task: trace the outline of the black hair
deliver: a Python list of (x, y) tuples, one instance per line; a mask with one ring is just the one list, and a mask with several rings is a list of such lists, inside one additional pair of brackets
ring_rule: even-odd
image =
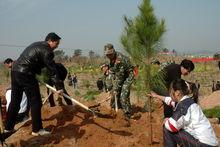
[(62, 38), (60, 37), (56, 34), (57, 33), (52, 32), (50, 33), (46, 36), (45, 41), (50, 41), (48, 40), (54, 41), (58, 41)]
[(156, 65), (160, 65), (160, 61), (159, 60), (155, 60), (151, 62), (151, 64)]
[(4, 60), (4, 64), (9, 64), (13, 62), (14, 61), (10, 58), (8, 58)]
[(171, 85), (171, 89), (175, 90), (174, 91), (178, 90), (181, 91), (182, 95), (188, 95), (189, 93), (190, 92), (186, 82), (182, 79), (176, 79), (172, 81)]
[(189, 82), (187, 82), (189, 85), (190, 94), (192, 94), (192, 98), (196, 104), (197, 103), (198, 103), (199, 90), (195, 83)]
[(192, 97), (191, 98), (195, 101), (193, 102), (198, 103), (198, 98), (199, 92), (198, 88), (197, 88), (195, 83), (184, 81), (186, 80), (181, 79), (178, 79), (174, 80), (171, 84), (171, 89), (175, 90), (173, 91), (180, 90), (182, 94), (183, 95), (187, 95), (192, 94)]
[(185, 59), (183, 60), (182, 61), (180, 65), (181, 66), (190, 71), (190, 72), (194, 70), (194, 66), (195, 67), (193, 62), (190, 60)]

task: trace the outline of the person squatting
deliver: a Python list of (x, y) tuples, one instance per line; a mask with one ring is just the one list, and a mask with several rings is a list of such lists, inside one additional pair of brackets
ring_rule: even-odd
[(197, 146), (208, 147), (213, 146), (218, 147), (218, 141), (215, 134), (213, 129), (209, 121), (204, 114), (200, 106), (196, 103), (196, 99), (190, 96), (190, 92), (195, 91), (192, 89), (190, 89), (190, 85), (185, 81), (181, 79), (176, 79), (171, 82), (170, 97), (166, 96), (159, 95), (153, 92), (151, 92), (150, 96), (157, 98), (165, 102), (165, 103), (173, 108), (173, 112), (171, 117), (166, 117), (164, 120), (164, 130), (163, 128), (164, 146), (167, 147), (176, 147), (177, 145), (190, 147), (191, 146)]

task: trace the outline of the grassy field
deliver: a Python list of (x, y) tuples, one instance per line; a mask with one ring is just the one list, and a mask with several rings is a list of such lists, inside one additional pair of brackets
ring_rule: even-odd
[[(200, 97), (211, 94), (212, 92), (212, 81), (220, 81), (220, 75), (216, 60), (212, 62), (200, 63), (195, 63), (195, 67), (194, 71), (189, 74), (188, 76), (184, 77), (183, 78), (188, 81), (194, 82), (197, 80), (200, 84)], [(69, 66), (72, 64), (70, 63), (65, 62), (65, 66), (66, 65), (68, 70), (72, 73), (76, 73), (77, 77), (78, 77), (77, 90), (80, 93), (80, 96), (85, 95), (86, 95), (87, 91), (96, 91), (97, 90), (96, 81), (98, 78), (102, 76), (102, 75), (101, 71), (97, 65), (81, 68), (78, 66)], [(2, 64), (1, 63), (0, 70), (0, 75), (1, 77), (0, 82), (1, 90), (4, 91), (10, 83), (10, 78), (9, 71), (2, 66)], [(67, 80), (66, 82), (66, 86), (70, 93), (74, 95), (75, 96), (76, 90), (73, 89), (73, 87), (67, 85)], [(178, 58), (166, 58), (168, 62), (170, 59), (174, 60), (177, 64), (178, 63), (183, 59), (178, 57)], [(160, 60), (165, 62), (165, 60), (166, 59)], [(44, 90), (42, 90), (44, 96)], [(77, 97), (77, 95), (79, 96), (79, 94), (76, 94)], [(91, 92), (90, 93), (89, 95), (91, 95)], [(131, 89), (134, 90), (134, 88)], [(45, 88), (40, 88), (43, 89)]]

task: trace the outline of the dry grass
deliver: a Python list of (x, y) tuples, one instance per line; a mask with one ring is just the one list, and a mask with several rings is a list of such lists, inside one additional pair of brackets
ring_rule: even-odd
[[(213, 61), (214, 62), (200, 63), (195, 63), (195, 70), (185, 77), (182, 77), (185, 79), (192, 82), (199, 81), (201, 87), (200, 88), (200, 96), (204, 97), (203, 96), (211, 94), (212, 92), (211, 87), (212, 89), (212, 81), (215, 80), (215, 81), (220, 80), (220, 76), (219, 72), (220, 72), (217, 65), (217, 62)], [(77, 90), (79, 90), (81, 94), (85, 94), (88, 89), (83, 85), (83, 81), (88, 80), (91, 86), (88, 88), (91, 90), (97, 90), (96, 84), (96, 80), (101, 76), (101, 71), (99, 74), (99, 72), (95, 74), (91, 74), (87, 72), (85, 73), (82, 72), (77, 74), (78, 80)], [(0, 90), (3, 94), (5, 90), (10, 84), (10, 79), (7, 75), (6, 68), (5, 70), (3, 66), (0, 66), (0, 77), (1, 75), (0, 84)], [(162, 56), (164, 57), (159, 57), (160, 62), (171, 61), (175, 61), (177, 64), (181, 62), (181, 60), (185, 58), (184, 57), (180, 57)], [(75, 88), (74, 90), (72, 86), (68, 86), (66, 81), (65, 83), (67, 90), (71, 95), (75, 96), (74, 94)], [(73, 64), (67, 61), (64, 63), (67, 68), (70, 68)], [(43, 96), (45, 95), (45, 89), (43, 86), (41, 89)]]

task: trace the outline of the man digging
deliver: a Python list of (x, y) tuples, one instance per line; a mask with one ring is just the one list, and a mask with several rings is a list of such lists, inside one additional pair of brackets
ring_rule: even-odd
[(129, 94), (130, 96), (130, 91), (131, 85), (134, 79), (133, 67), (129, 59), (129, 58), (118, 52), (116, 52), (112, 44), (106, 44), (104, 48), (104, 52), (107, 57), (110, 61), (109, 66), (110, 71), (113, 73), (114, 73), (115, 77), (113, 89), (113, 95), (117, 98), (117, 102), (116, 104), (113, 100), (110, 107), (115, 108), (117, 105), (119, 109), (122, 108), (124, 113), (124, 117), (125, 121), (126, 121), (125, 126), (130, 126), (130, 121), (132, 110), (130, 99)]

